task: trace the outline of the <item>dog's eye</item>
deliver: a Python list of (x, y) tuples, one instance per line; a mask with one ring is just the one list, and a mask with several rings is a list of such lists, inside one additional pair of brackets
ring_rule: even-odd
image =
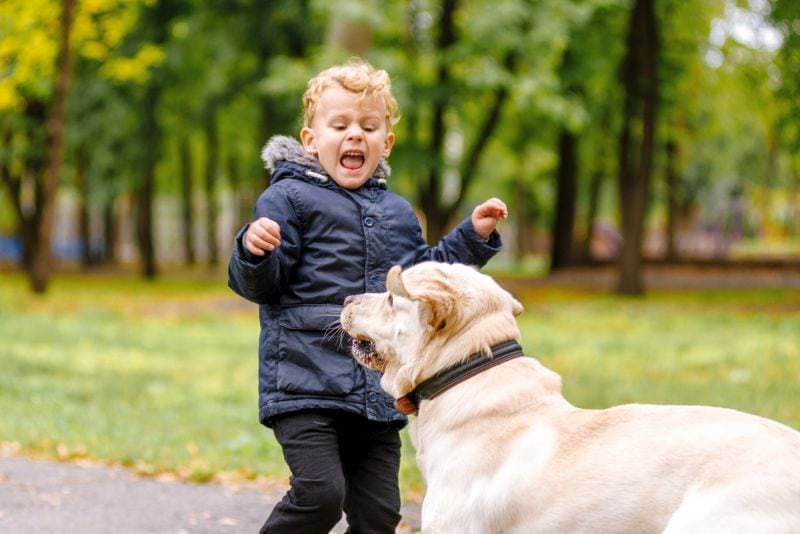
[(387, 302), (390, 307), (393, 306), (393, 298), (392, 294), (389, 294), (387, 298)]

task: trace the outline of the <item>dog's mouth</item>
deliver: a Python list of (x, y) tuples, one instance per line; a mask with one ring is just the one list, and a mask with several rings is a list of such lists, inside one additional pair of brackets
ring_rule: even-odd
[(383, 368), (384, 362), (377, 352), (374, 341), (365, 337), (354, 337), (352, 343), (351, 352), (354, 357), (361, 365), (374, 370), (380, 370)]

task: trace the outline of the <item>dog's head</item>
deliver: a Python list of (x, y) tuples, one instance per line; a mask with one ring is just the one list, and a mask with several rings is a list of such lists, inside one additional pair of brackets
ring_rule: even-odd
[(392, 267), (387, 276), (387, 292), (372, 293), (349, 297), (341, 314), (341, 323), (345, 331), (353, 337), (352, 355), (365, 367), (383, 372), (382, 387), (397, 399), (415, 388), (421, 382), (443, 369), (459, 362), (475, 352), (488, 350), (494, 344), (520, 338), (514, 317), (522, 312), (521, 304), (489, 277), (466, 265), (425, 262), (403, 271), (399, 266)]

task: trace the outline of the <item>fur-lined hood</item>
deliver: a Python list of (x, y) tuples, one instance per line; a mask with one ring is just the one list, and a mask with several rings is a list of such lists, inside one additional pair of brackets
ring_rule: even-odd
[[(277, 164), (282, 161), (286, 161), (304, 166), (317, 173), (327, 176), (327, 174), (317, 159), (307, 152), (298, 140), (292, 137), (279, 135), (271, 138), (261, 152), (261, 157), (264, 162), (266, 170), (273, 172)], [(389, 177), (391, 170), (385, 159), (381, 159), (374, 173), (373, 177), (383, 181)]]

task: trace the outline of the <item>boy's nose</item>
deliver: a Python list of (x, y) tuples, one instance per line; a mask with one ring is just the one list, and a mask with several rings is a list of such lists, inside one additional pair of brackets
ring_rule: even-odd
[(364, 137), (360, 128), (354, 128), (356, 127), (352, 128), (348, 131), (347, 136), (348, 140), (360, 140)]

